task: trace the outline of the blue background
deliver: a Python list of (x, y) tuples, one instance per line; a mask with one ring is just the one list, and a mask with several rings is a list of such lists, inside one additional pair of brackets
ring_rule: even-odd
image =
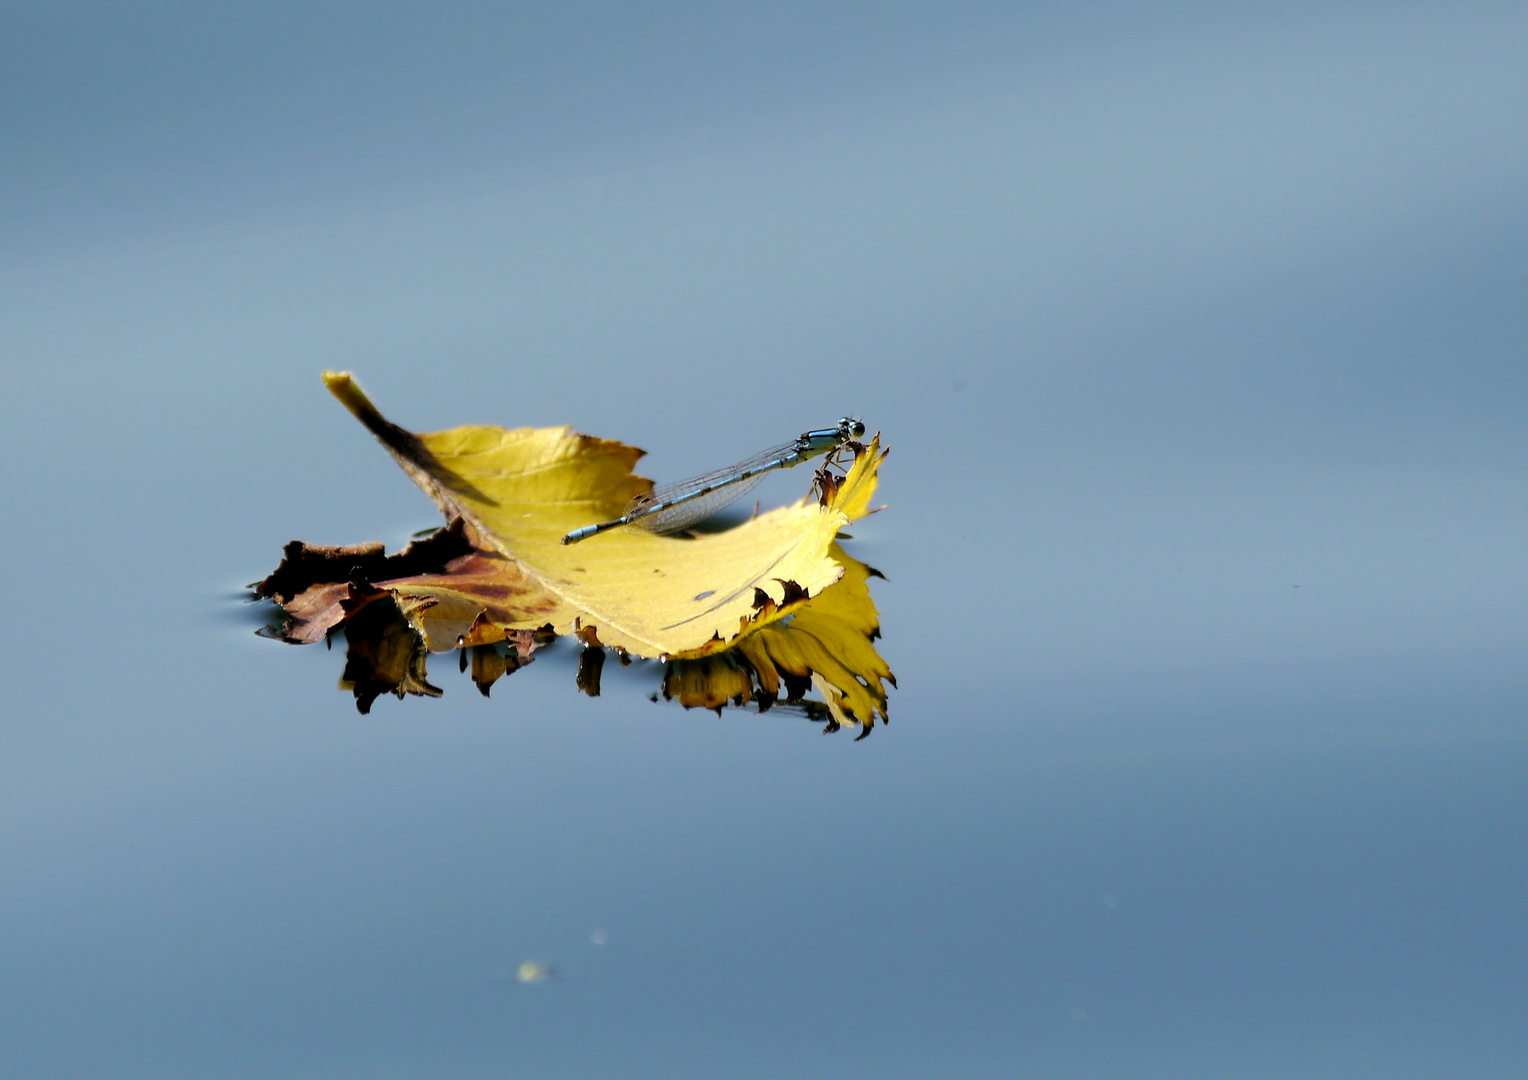
[[(922, 1077), (1519, 1077), (1528, 1066), (1526, 539), (1528, 535), (1528, 11), (1520, 4), (633, 5), (49, 4), (0, 11), (0, 449), (7, 461), (0, 662), (0, 1072), (25, 1077)], [(383, 410), (406, 427), (569, 425), (648, 448), (644, 474), (674, 480), (855, 412), (890, 443), (881, 514), (856, 527), (853, 552), (882, 569), (883, 650), (898, 676), (890, 727), (857, 744), (784, 714), (716, 716), (647, 702), (658, 670), (607, 666), (604, 697), (575, 694), (572, 653), (553, 650), (482, 698), (438, 657), (439, 702), (381, 700), (365, 719), (335, 687), (340, 654), (257, 641), (234, 595), (273, 566), (285, 541), (403, 543), (434, 511), (318, 381), (323, 368), (352, 369)], [(806, 481), (785, 473), (763, 490), (767, 502), (797, 497)], [(515, 982), (525, 959), (557, 964), (557, 981)]]

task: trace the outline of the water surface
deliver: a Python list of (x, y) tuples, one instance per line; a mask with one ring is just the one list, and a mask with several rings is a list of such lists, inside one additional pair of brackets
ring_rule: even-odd
[[(789, 4), (731, 16), (700, 6), (399, 14), (280, 6), (247, 18), (167, 7), (125, 16), (90, 7), (5, 16), (0, 196), (0, 444), (10, 465), (0, 789), (0, 1061), (7, 1076), (593, 1076), (1508, 1077), (1522, 1075), (1528, 755), (1524, 718), (1528, 229), (1528, 22), (1519, 6), (1244, 9), (1099, 5), (1024, 13), (976, 5), (833, 16)], [(881, 649), (898, 677), (889, 726), (858, 744), (789, 713), (721, 716), (648, 701), (654, 670), (607, 665), (600, 699), (575, 693), (573, 653), (553, 651), (482, 697), (440, 657), (437, 701), (381, 699), (367, 718), (337, 689), (340, 653), (257, 640), (231, 597), (273, 567), (285, 542), (403, 544), (434, 510), (318, 382), (324, 368), (351, 368), (390, 417), (413, 429), (564, 424), (647, 448), (646, 475), (678, 479), (852, 412), (884, 433), (883, 512), (855, 528), (854, 554), (880, 568)], [(802, 494), (790, 473), (760, 489), (766, 504)], [(554, 965), (558, 978), (520, 983), (526, 960)]]

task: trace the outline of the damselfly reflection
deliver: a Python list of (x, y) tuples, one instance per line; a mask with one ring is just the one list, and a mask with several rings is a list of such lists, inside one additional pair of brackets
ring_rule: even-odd
[(562, 537), (563, 545), (575, 543), (614, 528), (630, 525), (661, 533), (672, 532), (699, 522), (734, 502), (759, 483), (768, 472), (792, 467), (826, 454), (830, 465), (835, 464), (839, 455), (866, 433), (865, 425), (857, 418), (843, 417), (836, 428), (807, 431), (791, 441), (760, 452), (736, 464), (704, 473), (686, 480), (656, 487), (650, 492), (635, 498), (620, 517), (573, 530)]

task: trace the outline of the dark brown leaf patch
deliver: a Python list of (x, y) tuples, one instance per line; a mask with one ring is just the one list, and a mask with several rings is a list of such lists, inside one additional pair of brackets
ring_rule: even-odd
[(285, 545), (283, 559), (271, 574), (252, 587), (256, 597), (273, 599), (283, 605), (315, 585), (361, 580), (373, 582), (445, 571), (448, 562), (473, 551), (460, 518), (449, 526), (412, 543), (391, 556), (385, 554), (382, 543), (341, 546), (310, 545), (294, 540)]

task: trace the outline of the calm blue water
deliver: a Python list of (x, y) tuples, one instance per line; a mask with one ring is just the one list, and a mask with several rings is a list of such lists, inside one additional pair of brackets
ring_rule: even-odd
[[(0, 764), (0, 1073), (28, 1077), (1519, 1077), (1528, 1066), (1528, 855), (1528, 454), (1522, 419), (1528, 400), (1528, 16), (1518, 4), (1350, 7), (900, 6), (829, 16), (809, 4), (720, 13), (708, 5), (386, 12), (339, 3), (254, 10), (37, 8), (0, 15), (0, 442), (7, 468)], [(574, 653), (555, 649), (481, 698), (447, 655), (431, 668), (441, 701), (381, 699), (364, 719), (336, 687), (342, 654), (259, 641), (234, 595), (274, 566), (284, 541), (399, 543), (436, 520), (427, 501), (319, 384), (323, 368), (350, 368), (389, 416), (412, 429), (564, 424), (647, 447), (646, 475), (680, 478), (852, 411), (885, 433), (884, 512), (856, 527), (853, 553), (881, 569), (882, 649), (898, 677), (889, 726), (859, 744), (786, 714), (722, 716), (648, 702), (658, 669), (607, 665), (602, 698), (574, 693)], [(795, 498), (806, 481), (788, 473), (761, 489), (766, 502)], [(525, 960), (555, 964), (559, 979), (520, 984)]]

